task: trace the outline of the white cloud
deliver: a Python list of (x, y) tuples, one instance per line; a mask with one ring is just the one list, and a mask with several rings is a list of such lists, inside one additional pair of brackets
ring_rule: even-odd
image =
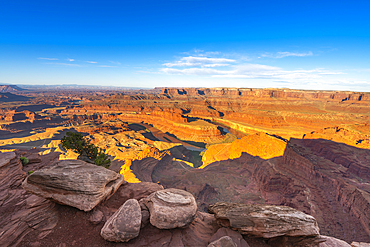
[(68, 58), (67, 61), (72, 62), (76, 60), (74, 59), (72, 59)]
[(57, 58), (50, 58), (40, 57), (36, 59), (49, 60), (60, 60)]
[(91, 63), (94, 64), (98, 62), (94, 61), (85, 61), (88, 63)]
[(324, 75), (329, 75), (344, 74), (341, 72), (334, 72), (330, 71), (320, 68), (309, 70), (297, 69), (299, 70), (285, 70), (279, 67), (271, 66), (260, 64), (242, 64), (240, 65), (235, 65), (223, 70), (212, 68), (203, 67), (199, 68), (188, 68), (184, 69), (170, 68), (162, 68), (161, 71), (168, 74), (185, 75), (196, 75), (203, 76), (207, 75), (212, 77), (225, 78), (234, 78), (257, 79), (289, 80), (293, 81), (296, 80), (315, 80), (320, 78)]
[(217, 58), (199, 57), (187, 56), (189, 57), (184, 57), (182, 58), (178, 61), (174, 63), (168, 63), (162, 64), (168, 67), (211, 67), (224, 66), (228, 66), (229, 64), (227, 63), (232, 63), (236, 61), (232, 59), (221, 58)]
[(219, 70), (207, 68), (196, 68), (180, 69), (168, 68), (164, 68), (160, 70), (168, 74), (187, 75), (219, 75), (224, 74), (224, 72)]
[(310, 51), (305, 53), (291, 52), (278, 52), (275, 54), (270, 53), (266, 53), (261, 55), (263, 57), (277, 58), (292, 57), (298, 57), (313, 56), (313, 53)]
[[(368, 80), (359, 80), (344, 78), (344, 72), (337, 70), (330, 70), (323, 68), (303, 69), (305, 68), (287, 69), (277, 66), (272, 66), (260, 63), (252, 63), (247, 60), (243, 59), (237, 53), (233, 56), (229, 55), (233, 59), (212, 57), (212, 56), (203, 57), (199, 54), (196, 56), (190, 56), (183, 57), (173, 62), (165, 63), (161, 69), (159, 69), (159, 73), (164, 73), (170, 75), (176, 75), (175, 79), (194, 80), (199, 80), (199, 82), (210, 81), (216, 84), (223, 82), (230, 86), (235, 85), (244, 86), (248, 84), (261, 87), (269, 86), (270, 87), (283, 87), (307, 89), (328, 90), (345, 90), (349, 88), (358, 89), (358, 91), (369, 91), (370, 83)], [(264, 55), (277, 58), (293, 56), (313, 56), (312, 52), (301, 53), (285, 52), (282, 52), (271, 55)], [(188, 75), (193, 77), (186, 77)]]

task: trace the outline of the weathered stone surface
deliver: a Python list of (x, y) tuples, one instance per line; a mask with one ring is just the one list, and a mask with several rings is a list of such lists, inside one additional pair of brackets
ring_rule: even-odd
[(237, 246), (229, 236), (226, 236), (222, 237), (212, 242), (207, 246), (209, 247), (237, 247)]
[(61, 204), (72, 206), (85, 211), (89, 211), (95, 207), (98, 203), (112, 195), (124, 181), (122, 176), (110, 170), (78, 160), (66, 160), (57, 162), (54, 166), (36, 171), (29, 176), (23, 183), (23, 187), (28, 191), (39, 196), (52, 200)]
[(238, 230), (242, 234), (252, 235), (257, 237), (270, 238), (281, 236), (315, 236), (319, 235), (319, 229), (315, 218), (292, 208), (284, 206), (260, 205), (254, 205), (221, 202), (208, 206), (208, 211), (214, 214), (220, 225)]
[(223, 227), (219, 229), (218, 230), (214, 235), (213, 235), (209, 241), (211, 242), (215, 241), (220, 238), (225, 236), (229, 236), (233, 241), (236, 245), (238, 247), (249, 247), (248, 243), (245, 241), (240, 233), (236, 231), (234, 231), (228, 228)]
[(370, 247), (370, 243), (356, 242), (352, 242), (350, 246), (355, 247)]
[(58, 220), (57, 211), (54, 203), (37, 196), (27, 193), (22, 187), (22, 181), (26, 178), (26, 174), (22, 169), (23, 167), (18, 156), (13, 152), (6, 153), (0, 153), (0, 246), (23, 246), (19, 244), (28, 234), (34, 233), (33, 242), (43, 238), (48, 235), (55, 226)]
[(105, 240), (115, 242), (126, 242), (138, 236), (140, 231), (141, 221), (141, 211), (139, 203), (136, 199), (128, 199), (113, 215), (113, 216), (108, 219), (101, 231), (101, 235)]
[(33, 154), (30, 154), (26, 156), (29, 160), (29, 164), (38, 163), (42, 162), (41, 156), (40, 155), (36, 153), (31, 153)]
[(175, 189), (171, 188), (155, 192), (150, 195), (146, 198), (144, 200), (145, 205), (147, 206), (150, 212), (150, 223), (154, 226), (161, 229), (170, 229), (178, 227), (186, 227), (194, 220), (197, 209), (197, 205), (195, 200), (192, 194), (183, 190)]
[(350, 245), (346, 242), (342, 240), (333, 237), (325, 236), (320, 236), (326, 240), (326, 241), (322, 243), (320, 243), (319, 247), (349, 247), (352, 245)]

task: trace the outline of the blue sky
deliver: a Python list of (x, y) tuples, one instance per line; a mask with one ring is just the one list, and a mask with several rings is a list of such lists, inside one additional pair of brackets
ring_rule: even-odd
[(370, 91), (370, 1), (314, 1), (224, 1), (180, 0), (90, 1), (64, 0), (42, 1), (34, 0), (24, 1), (0, 1), (0, 83), (21, 84), (74, 84), (131, 87), (152, 87), (161, 86), (184, 87), (249, 87), (256, 88), (277, 87), (282, 88)]

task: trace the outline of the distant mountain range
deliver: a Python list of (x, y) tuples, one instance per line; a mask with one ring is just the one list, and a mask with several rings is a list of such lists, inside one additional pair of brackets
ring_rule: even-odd
[(25, 90), (15, 85), (0, 85), (0, 93), (14, 92), (23, 91)]

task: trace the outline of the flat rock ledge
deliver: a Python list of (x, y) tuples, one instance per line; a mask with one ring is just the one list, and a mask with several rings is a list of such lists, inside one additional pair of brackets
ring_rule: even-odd
[(194, 196), (188, 192), (181, 190), (172, 188), (154, 192), (146, 198), (142, 200), (149, 210), (150, 214), (150, 223), (154, 226), (160, 229), (171, 229), (179, 227), (186, 227), (194, 220), (197, 210), (197, 205)]
[(83, 161), (77, 160), (64, 160), (56, 163), (50, 167), (42, 169), (36, 171), (26, 178), (22, 185), (25, 190), (36, 195), (52, 200), (60, 204), (72, 206), (84, 211), (90, 211), (99, 203), (103, 200), (109, 198), (119, 187), (124, 181), (123, 177), (115, 172), (96, 165), (89, 164)]
[(260, 205), (254, 205), (220, 202), (219, 202), (208, 207), (208, 212), (214, 214), (218, 223), (222, 226), (237, 230), (242, 234), (265, 238), (268, 239), (281, 236), (288, 236), (292, 237), (305, 236), (319, 236), (319, 228), (315, 218), (302, 212), (286, 206)]
[(113, 242), (126, 242), (138, 236), (140, 231), (142, 218), (140, 205), (136, 199), (129, 199), (110, 217), (103, 227), (101, 231), (101, 235), (105, 240)]

